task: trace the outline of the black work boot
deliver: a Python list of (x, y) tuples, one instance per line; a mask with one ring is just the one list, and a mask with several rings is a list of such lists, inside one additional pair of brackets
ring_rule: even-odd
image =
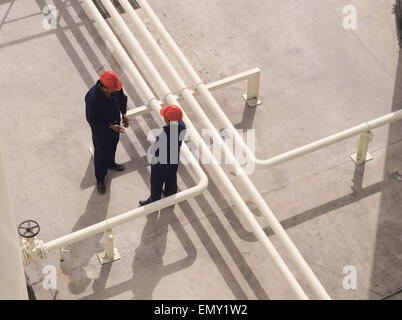
[(116, 171), (120, 171), (121, 172), (125, 170), (125, 169), (124, 165), (115, 163), (116, 164), (109, 169), (111, 169)]
[(105, 185), (104, 182), (97, 182), (97, 192), (98, 190), (99, 194), (104, 195), (106, 191)]
[(139, 206), (144, 206), (152, 202), (149, 197), (147, 200), (140, 200), (139, 202)]

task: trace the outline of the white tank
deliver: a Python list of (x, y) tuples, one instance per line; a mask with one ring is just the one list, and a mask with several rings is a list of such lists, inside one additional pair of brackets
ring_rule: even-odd
[(11, 202), (2, 154), (0, 141), (0, 226), (0, 299), (3, 300), (7, 299), (16, 300), (27, 300), (28, 298), (26, 282), (23, 265), (16, 223)]

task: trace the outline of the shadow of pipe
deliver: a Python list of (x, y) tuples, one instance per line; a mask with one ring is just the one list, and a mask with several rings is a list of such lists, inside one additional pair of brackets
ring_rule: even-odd
[[(86, 273), (85, 268), (96, 254), (103, 251), (104, 247), (100, 242), (103, 237), (103, 233), (101, 233), (73, 244), (65, 248), (69, 250), (68, 256), (59, 264), (64, 274), (68, 275), (69, 279), (69, 290), (74, 294), (79, 294), (85, 291), (91, 280)], [(105, 195), (99, 195), (95, 187), (88, 201), (85, 211), (73, 227), (72, 232), (77, 231), (101, 221), (105, 220), (107, 215), (110, 200), (111, 188), (110, 180), (105, 178), (106, 189), (107, 191)]]
[(248, 129), (252, 129), (255, 117), (256, 112), (258, 107), (249, 107), (247, 103), (245, 103), (242, 116), (242, 120), (238, 123), (233, 126), (237, 129), (241, 129), (245, 130)]
[[(338, 209), (352, 204), (372, 195), (380, 192), (387, 187), (390, 182), (389, 179), (387, 179), (364, 188), (358, 189), (351, 194), (345, 196), (308, 210), (291, 217), (280, 222), (284, 229), (289, 229), (296, 226), (314, 219), (326, 214), (330, 213)], [(267, 235), (270, 236), (274, 235), (273, 231), (269, 226), (263, 229)]]
[[(93, 288), (94, 293), (82, 298), (83, 300), (104, 299), (109, 299), (130, 291), (133, 293), (132, 299), (141, 300), (145, 300), (153, 299), (153, 292), (158, 285), (162, 278), (190, 267), (195, 261), (197, 254), (197, 250), (174, 213), (174, 207), (172, 206), (155, 213), (151, 214), (146, 217), (147, 221), (144, 227), (139, 246), (135, 249), (135, 253), (132, 265), (133, 275), (131, 279), (109, 287), (105, 289), (105, 284), (111, 267), (104, 267), (105, 272), (101, 272), (99, 277), (94, 281)], [(167, 246), (168, 228), (170, 224), (176, 226), (173, 230), (183, 247), (186, 253), (186, 257), (174, 262), (165, 265), (163, 261)]]
[[(224, 226), (219, 219), (206, 199), (204, 195), (200, 195), (194, 198), (200, 208), (206, 209), (211, 214), (206, 214), (206, 217), (216, 234), (217, 234), (234, 261), (252, 290), (258, 299), (269, 299), (267, 294), (245, 259)], [(187, 201), (179, 204), (179, 205), (193, 228), (217, 267), (221, 273), (236, 299), (247, 299), (246, 294), (239, 284), (230, 268), (219, 252), (219, 250), (213, 242), (194, 211)], [(237, 218), (234, 214), (233, 210), (229, 207), (224, 211), (228, 212), (224, 216), (230, 215), (230, 226), (234, 226), (233, 221), (238, 222), (235, 226), (237, 229), (236, 234), (248, 233), (243, 227)], [(180, 170), (180, 175), (186, 185), (191, 185), (195, 182), (188, 173), (185, 173)], [(214, 197), (217, 197), (216, 193), (209, 190)], [(210, 177), (209, 189), (212, 185)]]

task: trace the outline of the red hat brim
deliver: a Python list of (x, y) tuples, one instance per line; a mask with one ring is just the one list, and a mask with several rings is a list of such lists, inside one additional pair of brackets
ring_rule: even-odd
[(122, 87), (122, 82), (119, 80), (117, 84), (116, 88), (110, 88), (115, 91), (120, 91)]

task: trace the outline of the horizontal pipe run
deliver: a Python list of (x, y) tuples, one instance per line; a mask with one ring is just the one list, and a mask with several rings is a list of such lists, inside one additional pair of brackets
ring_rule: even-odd
[[(184, 112), (184, 118), (188, 128), (193, 134), (193, 139), (207, 154), (213, 161), (210, 167), (213, 171), (216, 178), (220, 181), (235, 204), (245, 216), (253, 230), (257, 238), (264, 246), (270, 254), (273, 259), (288, 282), (295, 291), (297, 295), (300, 299), (306, 299), (308, 298), (288, 268), (251, 212), (240, 195), (214, 157), (206, 144), (196, 131), (194, 126)], [(156, 83), (165, 94), (166, 100), (169, 104), (174, 104), (179, 105), (175, 95), (170, 93), (169, 89), (152, 63), (146, 55), (142, 48), (131, 32), (126, 28), (124, 20), (117, 14), (115, 9), (109, 5), (107, 9), (111, 12), (112, 19), (118, 26), (120, 31), (122, 30), (129, 49), (136, 58), (147, 68)], [(184, 88), (181, 93), (188, 103), (195, 105), (199, 108), (200, 107), (188, 88)], [(120, 0), (123, 6), (128, 1)], [(157, 101), (154, 100), (151, 104), (151, 108)], [(227, 153), (227, 148), (225, 144), (226, 150)]]
[(278, 155), (266, 160), (256, 160), (256, 167), (266, 169), (302, 156), (315, 151), (342, 141), (361, 134), (371, 130), (396, 121), (402, 119), (402, 110), (397, 110), (399, 111), (394, 112), (354, 127), (333, 135), (327, 137), (285, 153)]
[(368, 130), (367, 124), (363, 124), (337, 134), (327, 137), (306, 145), (263, 161), (258, 161), (258, 167), (263, 168), (268, 168), (307, 154), (320, 149), (360, 134), (360, 133)]
[[(223, 121), (225, 127), (229, 129), (233, 129), (234, 137), (246, 153), (249, 160), (254, 162), (257, 169), (266, 169), (307, 154), (330, 145), (360, 134), (365, 131), (358, 131), (354, 134), (350, 135), (351, 132), (354, 132), (356, 127), (306, 145), (274, 157), (264, 160), (257, 159), (254, 154), (250, 150), (231, 122), (221, 108), (210, 92), (208, 87), (203, 82), (175, 42), (161, 23), (159, 19), (148, 4), (146, 0), (138, 0), (138, 2), (159, 32), (164, 40), (175, 55), (192, 81), (196, 83), (196, 88), (214, 113), (217, 118)], [(373, 129), (380, 126), (402, 119), (402, 110), (400, 110), (368, 122), (369, 129)], [(362, 127), (367, 124), (363, 124)]]
[[(217, 90), (224, 87), (228, 86), (241, 81), (248, 80), (252, 76), (260, 72), (261, 69), (256, 68), (249, 70), (242, 73), (238, 74), (207, 84), (206, 85), (207, 89), (211, 91)], [(133, 108), (127, 112), (128, 119), (132, 119), (136, 117), (147, 113), (152, 112), (152, 109), (144, 105), (142, 106)], [(196, 96), (200, 95), (199, 91), (194, 91), (190, 89), (191, 95)], [(183, 100), (183, 97), (176, 94), (176, 99), (179, 101)], [(162, 104), (166, 101), (158, 100), (158, 103)], [(170, 67), (172, 65), (169, 63)], [(174, 76), (171, 77), (174, 78)]]
[[(313, 142), (284, 153), (278, 155), (265, 160), (257, 159), (254, 154), (250, 152), (242, 137), (239, 136), (236, 129), (231, 124), (234, 135), (251, 161), (254, 161), (257, 169), (267, 169), (294, 159), (348, 139), (359, 135), (373, 129), (398, 121), (402, 119), (402, 109), (394, 112), (346, 130)], [(209, 105), (211, 105), (210, 97), (205, 92), (205, 90), (218, 89), (221, 85), (231, 83), (231, 79), (227, 78), (221, 80), (204, 86), (200, 85), (198, 91), (192, 92), (194, 96), (201, 93)], [(131, 119), (150, 112), (153, 110), (145, 106), (141, 106), (133, 109), (127, 112), (127, 116)], [(249, 75), (255, 73), (255, 71), (260, 69), (253, 69), (246, 72)], [(240, 81), (245, 79), (240, 75), (235, 78)], [(177, 99), (180, 100), (181, 96)], [(162, 103), (162, 101), (157, 102)], [(212, 109), (217, 110), (217, 108)]]
[(402, 119), (402, 110), (398, 110), (398, 111), (393, 112), (381, 117), (375, 119), (368, 122), (369, 129), (374, 129), (380, 127), (384, 125), (389, 124)]
[(182, 150), (184, 156), (192, 158), (191, 165), (193, 168), (199, 181), (197, 185), (193, 187), (173, 195), (151, 203), (145, 206), (139, 207), (135, 209), (98, 223), (51, 241), (44, 244), (44, 247), (47, 252), (51, 252), (92, 236), (103, 232), (108, 229), (113, 228), (128, 222), (135, 220), (144, 216), (165, 208), (176, 204), (194, 197), (205, 191), (208, 186), (208, 178), (199, 165), (195, 160), (187, 146), (183, 145)]
[(129, 119), (134, 119), (135, 117), (149, 113), (153, 110), (152, 109), (146, 106), (140, 106), (142, 107), (137, 107), (133, 109), (127, 111), (127, 114), (126, 114)]
[(76, 242), (80, 241), (100, 233), (104, 232), (108, 227), (106, 220), (98, 223), (66, 235), (53, 240), (48, 242), (43, 245), (46, 251), (50, 253), (51, 252), (65, 247)]
[(251, 76), (261, 72), (260, 68), (255, 68), (250, 70), (231, 76), (227, 77), (209, 84), (206, 84), (207, 89), (210, 90), (215, 90), (241, 81), (248, 80)]

